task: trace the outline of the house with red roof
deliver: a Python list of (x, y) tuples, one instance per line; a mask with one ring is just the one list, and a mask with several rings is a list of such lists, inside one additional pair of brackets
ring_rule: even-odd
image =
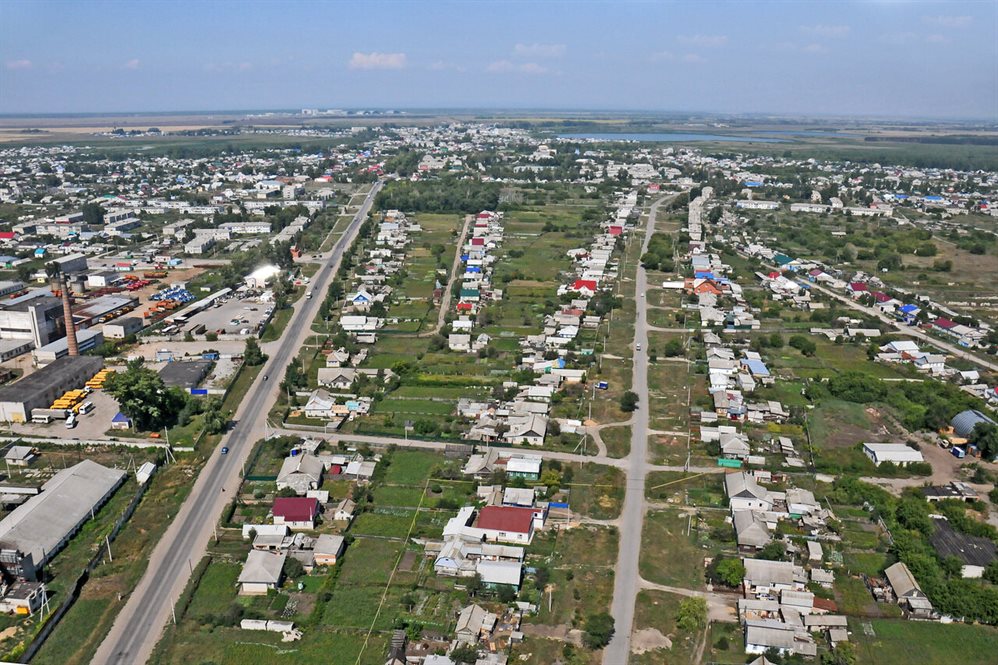
[(598, 285), (596, 280), (589, 280), (579, 279), (574, 282), (571, 290), (575, 291), (583, 295), (590, 296), (594, 295)]
[(315, 522), (319, 512), (319, 504), (317, 498), (307, 497), (279, 497), (274, 499), (272, 508), (273, 524), (278, 525), (285, 525), (292, 529), (311, 529), (315, 527)]
[(851, 282), (847, 287), (847, 291), (852, 298), (857, 299), (861, 296), (869, 291), (867, 284), (860, 282)]
[(543, 525), (543, 512), (537, 509), (506, 506), (489, 505), (482, 508), (479, 514), (476, 528), (482, 531), (486, 540), (492, 542), (501, 542), (517, 544), (530, 544), (536, 527)]
[(609, 234), (612, 236), (618, 236), (622, 235), (623, 231), (623, 227), (619, 225), (611, 225), (608, 230)]

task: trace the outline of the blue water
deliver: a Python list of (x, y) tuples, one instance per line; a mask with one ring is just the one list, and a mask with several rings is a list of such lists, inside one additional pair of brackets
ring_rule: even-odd
[(609, 141), (669, 142), (693, 142), (697, 141), (730, 142), (785, 143), (788, 139), (770, 138), (751, 136), (730, 136), (700, 133), (570, 133), (559, 135), (559, 138), (588, 140)]

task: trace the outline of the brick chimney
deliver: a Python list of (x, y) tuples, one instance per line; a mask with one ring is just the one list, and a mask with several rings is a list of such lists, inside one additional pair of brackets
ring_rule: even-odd
[(68, 354), (71, 356), (79, 356), (79, 350), (75, 326), (72, 315), (71, 304), (68, 281), (65, 275), (60, 275), (60, 287), (63, 306), (63, 310), (68, 348)]

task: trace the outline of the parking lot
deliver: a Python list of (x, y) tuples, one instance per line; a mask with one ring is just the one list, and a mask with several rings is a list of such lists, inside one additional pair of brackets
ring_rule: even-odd
[(106, 432), (110, 429), (112, 420), (119, 411), (119, 406), (115, 399), (106, 392), (99, 390), (89, 395), (85, 401), (93, 403), (94, 409), (85, 415), (78, 415), (76, 428), (66, 429), (64, 420), (54, 420), (48, 424), (42, 424), (28, 423), (11, 425), (11, 429), (16, 433), (30, 436), (43, 436), (63, 438), (95, 439), (104, 438)]
[(204, 325), (207, 332), (217, 332), (221, 334), (254, 334), (266, 319), (268, 310), (272, 308), (272, 303), (260, 303), (257, 298), (238, 299), (234, 298), (219, 305), (212, 306), (194, 315), (184, 324), (183, 329), (187, 330), (194, 326)]

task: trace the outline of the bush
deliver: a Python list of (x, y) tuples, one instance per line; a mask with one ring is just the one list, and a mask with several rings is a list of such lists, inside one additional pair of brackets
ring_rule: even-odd
[(620, 407), (622, 411), (629, 413), (635, 411), (637, 408), (639, 400), (639, 396), (632, 391), (627, 391), (622, 396), (620, 402)]

